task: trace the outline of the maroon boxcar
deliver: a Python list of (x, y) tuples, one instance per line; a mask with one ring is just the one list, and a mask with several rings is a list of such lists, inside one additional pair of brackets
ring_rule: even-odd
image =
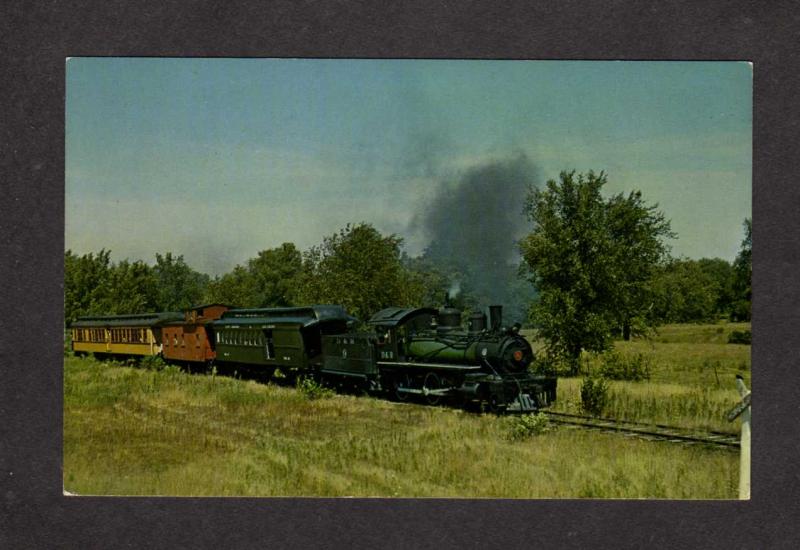
[(183, 321), (177, 321), (164, 325), (162, 329), (162, 355), (166, 360), (179, 362), (209, 362), (215, 358), (214, 341), (208, 323), (221, 317), (224, 312), (228, 310), (229, 306), (222, 304), (206, 304), (191, 308), (184, 312), (185, 317)]

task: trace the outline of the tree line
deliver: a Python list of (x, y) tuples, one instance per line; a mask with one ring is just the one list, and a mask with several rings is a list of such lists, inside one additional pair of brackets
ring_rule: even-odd
[[(67, 324), (84, 315), (108, 315), (150, 311), (179, 311), (201, 303), (221, 303), (247, 308), (295, 306), (316, 303), (343, 304), (351, 314), (363, 320), (385, 307), (396, 305), (410, 307), (442, 305), (446, 292), (451, 292), (453, 304), (468, 312), (489, 304), (490, 300), (474, 281), (470, 267), (454, 260), (435, 260), (426, 254), (411, 258), (403, 252), (403, 239), (395, 235), (383, 235), (369, 223), (348, 225), (307, 250), (301, 252), (292, 242), (265, 250), (224, 274), (214, 277), (196, 271), (179, 255), (157, 253), (152, 266), (140, 260), (112, 262), (110, 250), (78, 255), (69, 250), (65, 254), (65, 316)], [(523, 303), (520, 318), (525, 315), (531, 290), (523, 279), (516, 276), (517, 268), (509, 265), (507, 280), (496, 282), (511, 290), (519, 303)], [(453, 293), (454, 281), (459, 290)]]
[[(665, 215), (654, 205), (647, 204), (639, 191), (605, 197), (606, 174), (562, 172), (558, 179), (528, 191), (524, 206), (531, 230), (518, 244), (522, 260), (520, 266), (508, 266), (508, 280), (497, 281), (516, 304), (527, 320), (548, 343), (549, 355), (575, 366), (582, 350), (605, 351), (615, 338), (643, 334), (660, 324), (672, 322), (698, 322), (722, 318), (750, 320), (752, 223), (746, 219), (740, 252), (733, 264), (718, 258), (697, 260), (671, 257), (669, 243), (675, 236)], [(471, 283), (470, 266), (454, 261), (437, 260), (425, 253), (413, 258), (403, 253), (403, 240), (395, 235), (383, 235), (370, 224), (362, 223), (345, 226), (304, 252), (291, 243), (265, 250), (222, 275), (211, 277), (190, 267), (181, 255), (156, 253), (153, 265), (137, 260), (112, 262), (110, 250), (80, 255), (65, 251), (65, 317), (68, 324), (80, 316), (182, 310), (201, 303), (218, 302), (240, 307), (274, 307), (323, 303), (343, 304), (351, 314), (363, 320), (384, 307), (398, 305), (410, 307), (441, 304), (447, 291), (460, 282), (456, 305), (468, 311), (488, 306), (484, 288)]]
[(108, 315), (154, 311), (179, 311), (201, 303), (221, 303), (247, 308), (280, 307), (318, 303), (343, 304), (351, 314), (363, 320), (388, 305), (421, 306), (435, 301), (434, 296), (445, 292), (448, 283), (445, 275), (432, 268), (422, 270), (420, 261), (413, 261), (402, 252), (402, 239), (394, 235), (384, 236), (369, 224), (361, 223), (348, 226), (325, 238), (321, 244), (302, 252), (292, 243), (265, 250), (223, 275), (212, 277), (197, 271), (187, 264), (182, 255), (156, 253), (156, 261), (152, 266), (140, 260), (112, 262), (110, 250), (78, 255), (69, 250), (65, 254), (65, 316), (67, 324), (84, 315)]

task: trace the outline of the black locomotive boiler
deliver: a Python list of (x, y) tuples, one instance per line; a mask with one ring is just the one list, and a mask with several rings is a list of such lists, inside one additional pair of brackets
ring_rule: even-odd
[(519, 325), (503, 326), (501, 306), (490, 306), (489, 320), (484, 313), (472, 313), (464, 330), (461, 323), (462, 312), (447, 303), (441, 309), (389, 307), (375, 314), (368, 322), (375, 332), (338, 334), (322, 336), (323, 360), (319, 373), (327, 377), (343, 376), (361, 378), (372, 391), (387, 393), (399, 401), (416, 395), (433, 405), (445, 400), (463, 406), (475, 405), (486, 406), (491, 412), (525, 412), (548, 406), (556, 397), (556, 378), (530, 373), (528, 368), (534, 358), (531, 346), (519, 333)]

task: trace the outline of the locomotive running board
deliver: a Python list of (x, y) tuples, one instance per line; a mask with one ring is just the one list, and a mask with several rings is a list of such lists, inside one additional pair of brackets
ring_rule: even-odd
[(452, 365), (437, 363), (407, 362), (391, 362), (379, 361), (376, 363), (380, 366), (389, 366), (387, 367), (396, 366), (404, 367), (427, 368), (461, 370), (481, 370), (482, 366), (464, 365)]

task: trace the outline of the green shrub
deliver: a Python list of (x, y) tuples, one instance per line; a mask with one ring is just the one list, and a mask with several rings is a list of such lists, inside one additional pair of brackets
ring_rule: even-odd
[(534, 414), (528, 414), (511, 417), (508, 423), (508, 431), (507, 436), (509, 440), (514, 441), (524, 440), (530, 437), (544, 433), (550, 430), (551, 426), (548, 417), (542, 412)]
[(324, 398), (328, 398), (334, 395), (334, 392), (330, 389), (323, 386), (312, 378), (310, 377), (299, 377), (296, 382), (296, 386), (299, 391), (309, 399), (312, 400)]
[(64, 348), (64, 353), (65, 357), (74, 357), (75, 355), (72, 349), (72, 344), (71, 331), (67, 330), (65, 331)]
[(153, 355), (151, 356), (147, 356), (142, 359), (140, 363), (140, 366), (147, 370), (160, 371), (167, 367), (167, 364), (160, 355)]
[(733, 331), (729, 334), (728, 341), (729, 344), (736, 344), (751, 345), (751, 331), (745, 330), (743, 331)]
[(613, 380), (638, 381), (649, 380), (651, 375), (651, 362), (649, 357), (644, 354), (640, 353), (633, 355), (621, 355), (616, 352), (611, 351), (604, 354), (601, 359), (601, 364), (597, 371), (599, 375), (606, 379)]
[(271, 377), (277, 380), (285, 380), (288, 378), (286, 374), (280, 368), (276, 368), (273, 372)]
[(584, 379), (580, 389), (581, 401), (581, 408), (585, 413), (597, 416), (601, 415), (609, 400), (609, 389), (607, 381), (602, 377), (592, 375)]

